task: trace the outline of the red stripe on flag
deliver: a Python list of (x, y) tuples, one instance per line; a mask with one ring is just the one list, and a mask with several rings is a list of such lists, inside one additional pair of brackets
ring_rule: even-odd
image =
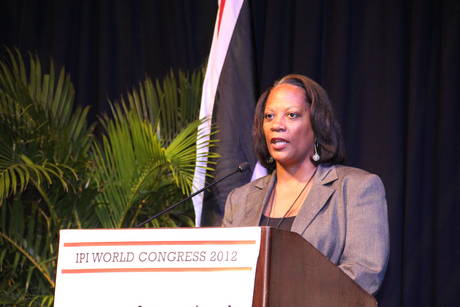
[(226, 0), (221, 0), (220, 3), (219, 8), (218, 25), (218, 29), (217, 34), (219, 34), (221, 22), (225, 6)]

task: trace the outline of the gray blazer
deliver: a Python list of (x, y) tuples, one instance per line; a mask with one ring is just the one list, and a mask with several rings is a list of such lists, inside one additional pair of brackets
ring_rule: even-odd
[[(313, 181), (313, 185), (302, 207), (294, 220), (291, 230), (301, 235), (332, 262), (337, 265), (366, 291), (372, 294), (378, 290), (383, 280), (389, 256), (389, 238), (387, 208), (384, 187), (379, 177), (359, 169), (340, 165), (326, 166), (319, 165)], [(276, 181), (276, 172), (231, 191), (228, 196), (225, 208), (225, 213), (222, 226), (255, 226), (259, 225), (262, 213), (268, 201)]]

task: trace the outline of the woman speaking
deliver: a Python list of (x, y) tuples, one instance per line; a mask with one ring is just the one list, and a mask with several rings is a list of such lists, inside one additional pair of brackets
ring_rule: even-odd
[(378, 290), (383, 280), (389, 255), (389, 242), (387, 208), (383, 184), (378, 176), (359, 169), (341, 165), (344, 159), (344, 147), (339, 126), (334, 116), (331, 104), (325, 90), (314, 81), (303, 75), (286, 75), (272, 87), (262, 94), (257, 103), (253, 129), (255, 149), (259, 162), (268, 169), (271, 174), (231, 191), (226, 202), (223, 226), (270, 226), (298, 233), (341, 269), (364, 289), (371, 294)]

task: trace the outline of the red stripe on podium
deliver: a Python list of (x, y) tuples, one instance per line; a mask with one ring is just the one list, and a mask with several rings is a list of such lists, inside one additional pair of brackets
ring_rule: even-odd
[(64, 247), (73, 247), (96, 246), (132, 246), (155, 245), (247, 245), (256, 244), (256, 240), (233, 240), (221, 241), (217, 240), (215, 241), (130, 241), (108, 242), (70, 242), (64, 243)]
[(62, 274), (71, 274), (94, 273), (113, 273), (146, 272), (205, 272), (228, 271), (250, 271), (252, 267), (213, 267), (211, 268), (104, 268), (82, 269), (62, 269)]

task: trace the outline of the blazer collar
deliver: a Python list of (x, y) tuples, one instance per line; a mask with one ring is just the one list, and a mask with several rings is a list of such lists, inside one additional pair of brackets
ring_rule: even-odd
[[(313, 179), (313, 185), (306, 199), (304, 204), (295, 219), (291, 230), (302, 234), (312, 221), (334, 192), (334, 189), (329, 187), (329, 184), (338, 179), (338, 178), (335, 166), (327, 166), (319, 165), (314, 178)], [(270, 175), (266, 176), (254, 182), (247, 199), (247, 204), (250, 204), (247, 210), (245, 219), (248, 225), (258, 225), (260, 221), (262, 214), (272, 192), (276, 182), (276, 170)]]
[(310, 191), (303, 205), (295, 219), (291, 230), (302, 235), (335, 191), (329, 184), (338, 179), (336, 168), (334, 165), (328, 166), (319, 165)]
[(328, 184), (338, 179), (337, 171), (336, 170), (336, 166), (334, 165), (329, 166), (319, 165), (317, 169), (317, 172), (315, 176), (316, 178), (315, 183), (321, 184), (324, 185)]
[(247, 197), (246, 202), (248, 206), (245, 216), (246, 223), (244, 224), (251, 225), (259, 225), (263, 210), (268, 201), (276, 182), (276, 174), (274, 171), (272, 174), (264, 177), (260, 179), (253, 182), (252, 188)]

